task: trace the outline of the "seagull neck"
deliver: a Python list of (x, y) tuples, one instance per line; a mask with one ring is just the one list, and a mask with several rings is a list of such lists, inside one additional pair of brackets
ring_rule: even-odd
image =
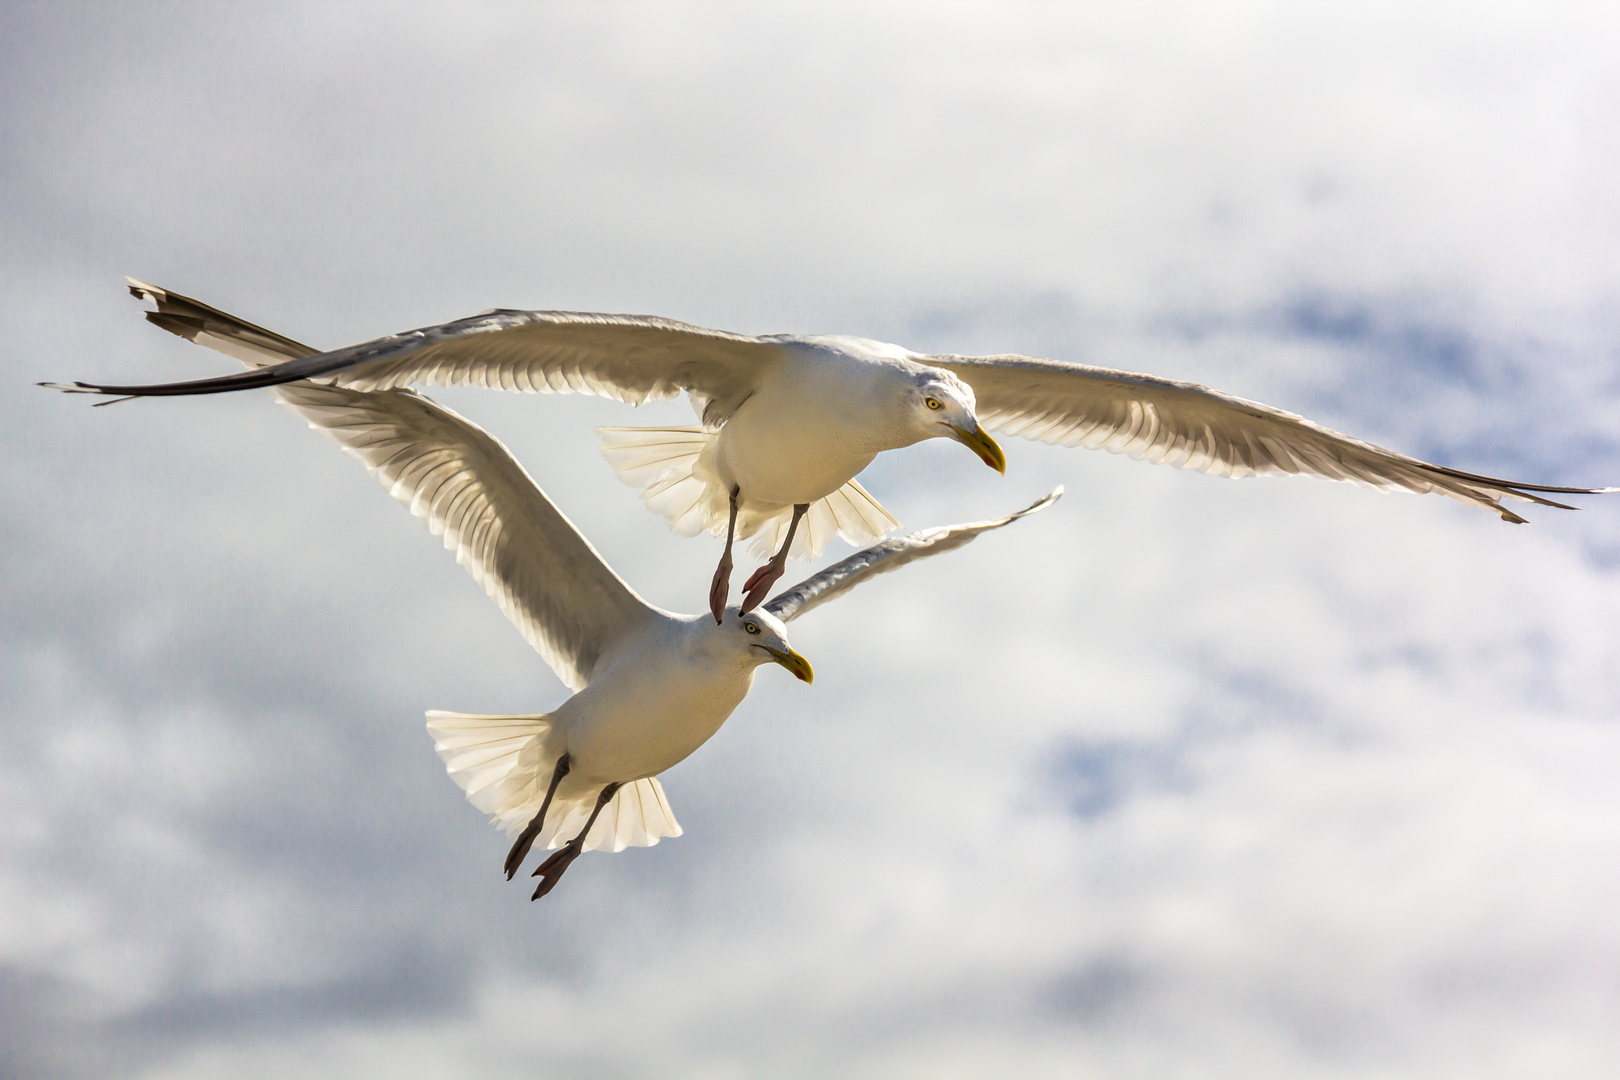
[[(894, 380), (881, 377), (863, 393), (843, 395), (838, 404), (836, 414), (841, 427), (840, 436), (846, 446), (874, 455), (883, 451), (911, 445), (928, 437), (933, 433), (919, 429), (910, 419), (908, 411), (896, 404), (903, 400), (909, 388)], [(889, 375), (888, 371), (880, 369), (882, 375)]]
[(928, 436), (902, 420), (907, 411), (900, 406), (912, 392), (916, 365), (890, 353), (903, 352), (896, 347), (854, 338), (821, 338), (796, 341), (772, 385), (761, 394), (763, 411), (768, 413), (775, 433), (793, 438), (788, 429), (798, 420), (819, 440), (833, 439), (846, 450), (875, 455), (883, 450), (908, 445)]
[[(736, 647), (736, 625), (716, 625), (710, 615), (687, 616), (683, 647), (690, 657), (719, 665), (749, 668), (756, 666), (754, 658)], [(728, 620), (734, 617), (728, 612)]]

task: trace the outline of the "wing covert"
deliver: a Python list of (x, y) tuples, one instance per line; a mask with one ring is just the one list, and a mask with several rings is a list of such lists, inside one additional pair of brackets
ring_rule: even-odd
[(343, 360), (338, 384), (366, 391), (410, 385), (470, 386), (530, 392), (587, 393), (634, 404), (690, 393), (706, 426), (719, 426), (757, 386), (761, 373), (778, 360), (779, 348), (758, 338), (703, 328), (660, 317), (549, 311), (500, 310), (355, 346), (353, 357)]

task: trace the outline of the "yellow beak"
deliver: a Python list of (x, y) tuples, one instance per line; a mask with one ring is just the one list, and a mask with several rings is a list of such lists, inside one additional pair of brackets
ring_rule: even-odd
[(951, 427), (955, 439), (974, 451), (986, 464), (1004, 475), (1006, 467), (1006, 461), (1003, 451), (991, 436), (975, 421), (971, 427)]
[(812, 666), (803, 656), (792, 650), (784, 651), (761, 645), (760, 647), (770, 654), (775, 661), (793, 674), (798, 679), (808, 684), (813, 683), (814, 674)]

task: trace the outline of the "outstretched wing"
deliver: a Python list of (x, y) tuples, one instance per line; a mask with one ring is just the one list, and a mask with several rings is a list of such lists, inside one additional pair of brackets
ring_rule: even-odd
[(864, 549), (798, 584), (768, 601), (763, 608), (787, 622), (845, 593), (870, 578), (898, 569), (916, 560), (951, 551), (968, 543), (982, 533), (1003, 527), (1025, 516), (1047, 508), (1061, 497), (1063, 490), (1061, 486), (1026, 508), (1001, 519), (933, 528), (889, 539)]
[[(139, 386), (117, 386), (87, 383), (49, 384), (65, 390), (122, 397), (209, 394), (317, 379), (355, 390), (380, 390), (414, 385), (471, 386), (509, 390), (595, 394), (634, 404), (689, 392), (706, 426), (718, 426), (755, 390), (763, 372), (780, 360), (780, 348), (768, 341), (656, 317), (549, 311), (497, 310), (443, 324), (392, 335), (329, 352), (296, 355), (303, 346), (182, 296), (131, 280), (132, 293), (160, 304), (151, 321), (180, 335), (243, 358), (235, 349), (243, 344), (261, 351), (267, 345), (289, 358), (257, 370), (201, 380)], [(192, 310), (166, 313), (164, 304)]]
[(1327, 429), (1302, 417), (1191, 383), (1026, 356), (1004, 355), (983, 357), (929, 356), (924, 361), (955, 373), (973, 389), (980, 421), (990, 430), (1059, 445), (1102, 449), (1139, 459), (1229, 477), (1283, 473), (1300, 473), (1353, 482), (1377, 489), (1437, 493), (1493, 510), (1512, 523), (1525, 520), (1501, 505), (1503, 497), (1567, 509), (1574, 509), (1533, 493), (1591, 494), (1615, 491), (1517, 483), (1436, 466)]
[(577, 691), (585, 686), (600, 655), (622, 636), (658, 616), (610, 567), (549, 499), (503, 445), (485, 430), (416, 392), (402, 389), (371, 393), (299, 382), (277, 388), (281, 401), (373, 472), (388, 490), (438, 535), (566, 684)]
[[(409, 389), (364, 392), (307, 382), (278, 386), (278, 399), (359, 461), (444, 542), (566, 684), (577, 690), (585, 685), (600, 654), (620, 637), (657, 615), (605, 562), (494, 436), (450, 410)], [(199, 302), (131, 279), (131, 292), (158, 306), (146, 318), (164, 329), (231, 355), (259, 371), (286, 358), (313, 355), (312, 348)]]

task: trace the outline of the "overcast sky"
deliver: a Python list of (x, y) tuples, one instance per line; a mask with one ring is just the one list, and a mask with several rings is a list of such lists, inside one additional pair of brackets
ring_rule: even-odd
[[(228, 372), (233, 362), (145, 326), (121, 279), (132, 273), (324, 348), (502, 306), (651, 313), (744, 332), (858, 333), (932, 351), (1018, 351), (1197, 380), (1446, 465), (1548, 484), (1620, 484), (1620, 17), (1602, 4), (1529, 4), (254, 5), (9, 3), (0, 8), (0, 267), (5, 289), (0, 635), (0, 1071), (9, 1077), (1364, 1077), (1613, 1077), (1620, 1060), (1620, 498), (1510, 526), (1462, 503), (1293, 479), (1234, 482), (1010, 439), (1005, 479), (943, 441), (884, 456), (861, 481), (910, 527), (983, 518), (1067, 485), (1056, 509), (868, 587), (793, 624), (815, 686), (771, 667), (717, 738), (663, 778), (686, 835), (651, 849), (585, 856), (544, 902), (499, 874), (507, 843), (443, 774), (422, 711), (543, 712), (567, 692), (434, 539), (359, 468), (260, 393), (93, 408), (31, 387), (39, 379), (150, 381)], [(597, 399), (436, 393), (500, 435), (624, 577), (656, 604), (700, 610), (719, 543), (672, 537), (598, 456), (593, 425), (691, 421), (682, 402), (635, 410)]]

